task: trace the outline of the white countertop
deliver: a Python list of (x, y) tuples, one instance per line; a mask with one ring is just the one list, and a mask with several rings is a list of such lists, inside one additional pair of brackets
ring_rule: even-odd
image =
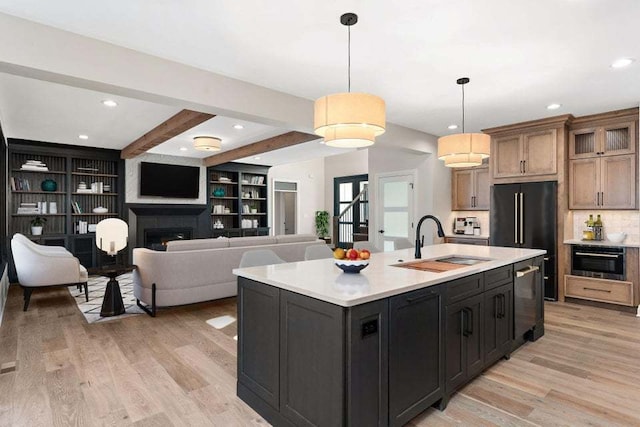
[(597, 246), (620, 247), (640, 248), (640, 243), (632, 243), (618, 242), (614, 242), (605, 240), (599, 241), (591, 240), (569, 239), (563, 241), (564, 244), (581, 245)]
[(389, 252), (371, 254), (370, 265), (358, 274), (343, 273), (334, 263), (333, 259), (316, 260), (246, 268), (233, 269), (234, 274), (243, 277), (341, 306), (348, 307), (357, 305), (460, 278), (545, 254), (543, 250), (468, 245), (462, 244), (441, 244), (422, 248), (422, 260), (426, 260), (454, 255), (467, 256), (490, 259), (489, 261), (441, 273), (436, 273), (392, 266), (392, 264), (415, 261), (413, 248)]

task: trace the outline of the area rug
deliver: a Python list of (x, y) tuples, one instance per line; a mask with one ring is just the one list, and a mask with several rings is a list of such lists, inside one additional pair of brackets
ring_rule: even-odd
[(75, 301), (88, 323), (94, 323), (115, 320), (134, 315), (144, 314), (144, 311), (137, 306), (135, 297), (133, 293), (132, 273), (126, 273), (117, 278), (121, 292), (125, 309), (125, 313), (119, 316), (105, 317), (100, 317), (100, 313), (106, 286), (109, 279), (101, 276), (90, 276), (88, 281), (89, 301), (85, 301), (84, 288), (81, 292), (74, 287), (68, 288)]

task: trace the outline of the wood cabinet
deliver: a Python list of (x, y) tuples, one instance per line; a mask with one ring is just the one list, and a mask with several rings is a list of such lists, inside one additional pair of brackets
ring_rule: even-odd
[(442, 396), (444, 391), (442, 336), (442, 297), (441, 286), (416, 291), (389, 299), (389, 425), (394, 426), (404, 425)]
[(267, 177), (268, 167), (264, 166), (236, 163), (227, 163), (208, 168), (208, 189), (211, 220), (212, 236), (236, 237), (254, 235), (269, 235), (267, 211), (268, 213), (268, 194)]
[(565, 288), (565, 296), (570, 297), (629, 306), (633, 306), (636, 299), (634, 295), (634, 284), (631, 282), (593, 278), (578, 276), (566, 275), (564, 284)]
[(576, 118), (572, 123), (569, 138), (569, 209), (635, 209), (637, 205), (637, 174), (638, 108)]
[(606, 125), (575, 129), (570, 131), (569, 142), (569, 158), (574, 159), (613, 155), (627, 154), (634, 153), (637, 142), (636, 139), (636, 125), (634, 121), (623, 121), (618, 123), (611, 123)]
[(463, 237), (464, 235), (460, 237), (445, 237), (444, 242), (445, 243), (464, 244), (484, 246), (488, 246), (489, 242), (488, 238), (483, 238)]
[(636, 154), (631, 154), (624, 155), (593, 157), (570, 160), (569, 171), (569, 209), (635, 209), (637, 205), (636, 184)]
[(557, 163), (557, 130), (553, 128), (519, 133), (492, 138), (492, 146), (491, 153), (493, 178), (523, 177), (547, 175), (554, 175), (558, 174)]
[(455, 169), (452, 173), (452, 210), (489, 210), (490, 202), (490, 184), (489, 169), (487, 165), (475, 168)]

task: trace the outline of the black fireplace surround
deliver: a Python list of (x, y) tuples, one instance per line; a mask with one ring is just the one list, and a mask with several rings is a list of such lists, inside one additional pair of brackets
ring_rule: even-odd
[(207, 205), (163, 204), (127, 204), (129, 231), (129, 244), (131, 248), (138, 247), (146, 247), (154, 249), (162, 249), (163, 241), (179, 239), (202, 238), (210, 237), (210, 216)]

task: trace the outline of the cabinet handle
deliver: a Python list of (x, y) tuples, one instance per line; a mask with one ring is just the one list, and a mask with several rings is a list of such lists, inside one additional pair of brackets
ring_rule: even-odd
[(538, 271), (539, 271), (539, 267), (537, 266), (530, 266), (526, 268), (521, 270), (516, 271), (516, 277), (518, 278), (523, 277), (528, 274)]
[(523, 160), (523, 174), (526, 174), (526, 160)]
[(523, 217), (524, 207), (524, 193), (519, 193), (520, 195), (520, 224), (520, 239), (519, 243), (522, 244), (524, 243), (523, 237), (524, 227)]
[(604, 192), (601, 192), (601, 206), (604, 206)]
[(434, 293), (433, 291), (429, 291), (429, 293), (417, 297), (407, 298), (406, 297), (406, 302), (410, 304), (413, 303), (427, 299), (428, 299), (434, 295)]
[(522, 159), (520, 162), (520, 168), (519, 170), (522, 175), (523, 172), (522, 163)]
[(514, 243), (518, 245), (518, 193), (514, 193)]
[(504, 318), (506, 315), (506, 298), (505, 294), (499, 294), (501, 304), (500, 317), (500, 318)]
[(584, 290), (596, 291), (600, 292), (611, 293), (611, 290), (598, 289), (596, 288), (583, 287)]
[(500, 317), (500, 294), (496, 295), (495, 295), (493, 299), (494, 301), (494, 318), (499, 319)]
[(462, 309), (463, 327), (463, 334), (466, 338), (467, 337), (473, 334), (472, 315), (472, 309), (467, 307), (466, 307)]

